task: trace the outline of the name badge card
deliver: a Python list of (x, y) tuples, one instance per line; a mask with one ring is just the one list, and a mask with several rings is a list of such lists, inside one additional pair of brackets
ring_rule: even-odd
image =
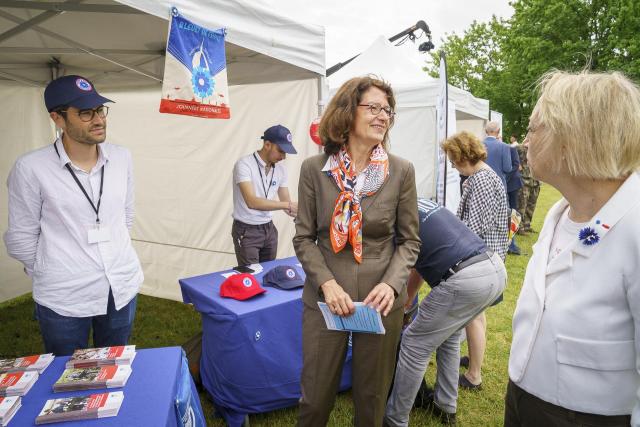
[(108, 227), (92, 225), (88, 230), (88, 243), (91, 244), (110, 241), (110, 230)]

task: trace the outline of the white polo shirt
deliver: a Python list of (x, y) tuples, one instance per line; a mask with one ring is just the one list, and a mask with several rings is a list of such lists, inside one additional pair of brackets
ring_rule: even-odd
[(233, 196), (234, 208), (232, 216), (236, 220), (246, 224), (257, 225), (266, 224), (272, 220), (272, 211), (265, 211), (250, 209), (247, 205), (243, 197), (238, 184), (242, 182), (252, 182), (257, 197), (272, 200), (278, 200), (278, 189), (282, 187), (287, 187), (287, 173), (285, 168), (281, 162), (276, 163), (274, 167), (269, 169), (269, 174), (266, 173), (266, 165), (257, 151), (252, 154), (242, 157), (235, 163), (233, 173)]

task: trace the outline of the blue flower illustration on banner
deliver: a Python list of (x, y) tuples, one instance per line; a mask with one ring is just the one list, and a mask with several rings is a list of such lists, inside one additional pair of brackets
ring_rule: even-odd
[(589, 227), (585, 227), (580, 230), (578, 237), (581, 242), (585, 245), (589, 246), (597, 243), (600, 239), (599, 235), (593, 228)]
[(211, 76), (209, 69), (198, 66), (193, 69), (192, 74), (192, 83), (194, 94), (201, 99), (212, 95), (214, 88), (215, 84)]

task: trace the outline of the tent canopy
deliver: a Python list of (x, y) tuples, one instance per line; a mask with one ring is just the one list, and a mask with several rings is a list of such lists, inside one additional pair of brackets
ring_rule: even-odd
[(261, 5), (243, 0), (213, 1), (177, 0), (137, 0), (105, 1), (87, 4), (74, 0), (52, 2), (27, 0), (23, 1), (0, 1), (0, 78), (40, 87), (56, 76), (75, 73), (85, 75), (101, 87), (136, 87), (158, 84), (162, 79), (168, 20), (171, 7), (175, 6), (183, 16), (204, 27), (214, 29), (227, 28), (226, 50), (229, 84), (233, 85), (308, 78), (324, 74), (324, 31), (322, 27), (302, 24), (277, 14)]
[[(4, 156), (0, 157), (0, 181), (5, 181), (17, 157), (32, 150), (52, 143), (54, 130), (43, 103), (44, 85), (54, 77), (78, 73), (90, 78), (101, 93), (116, 102), (110, 110), (107, 142), (127, 147), (133, 155), (136, 191), (136, 222), (130, 234), (146, 275), (142, 290), (145, 294), (181, 300), (178, 279), (230, 268), (236, 264), (230, 233), (232, 221), (232, 168), (236, 159), (261, 147), (260, 136), (266, 128), (279, 123), (291, 129), (298, 155), (288, 157), (284, 164), (289, 173), (289, 191), (295, 201), (300, 163), (319, 150), (308, 136), (309, 123), (318, 115), (319, 94), (325, 68), (324, 30), (320, 27), (301, 24), (246, 0), (173, 0), (90, 1), (72, 0), (61, 2), (0, 0), (0, 106), (5, 114), (0, 124)], [(158, 113), (170, 6), (175, 6), (183, 16), (204, 27), (227, 29), (226, 48), (231, 116), (230, 120), (209, 120)], [(30, 282), (18, 262), (8, 257), (4, 245), (0, 245), (0, 302), (30, 291)], [(276, 212), (273, 217), (280, 236), (278, 257), (292, 256), (293, 220), (282, 212)], [(0, 184), (0, 233), (7, 229), (7, 187)]]

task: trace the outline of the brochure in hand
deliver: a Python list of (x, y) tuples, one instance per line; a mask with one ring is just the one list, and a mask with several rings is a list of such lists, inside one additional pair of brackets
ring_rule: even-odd
[(12, 396), (10, 397), (0, 397), (0, 426), (4, 427), (8, 425), (9, 422), (21, 406), (21, 397), (17, 396)]
[(112, 365), (130, 365), (135, 357), (136, 353), (136, 345), (129, 345), (127, 346), (117, 346), (96, 348), (84, 349), (79, 349), (74, 352), (66, 364), (66, 368), (79, 368), (94, 367)]
[(132, 371), (130, 365), (114, 365), (100, 367), (73, 369), (66, 369), (53, 386), (54, 393), (55, 392), (90, 389), (110, 388), (123, 387), (126, 383)]
[(22, 396), (26, 394), (37, 380), (39, 375), (37, 371), (21, 371), (19, 372), (12, 372), (0, 374), (0, 396)]
[(123, 391), (113, 392), (74, 397), (47, 400), (42, 410), (36, 419), (36, 424), (41, 424), (65, 421), (91, 419), (116, 416), (121, 406), (124, 396)]
[(354, 303), (356, 309), (355, 313), (349, 316), (340, 316), (331, 312), (327, 304), (322, 302), (318, 302), (319, 307), (324, 317), (327, 328), (331, 330), (382, 334), (386, 333), (380, 313), (369, 306), (361, 302)]
[(54, 355), (51, 353), (46, 354), (35, 355), (23, 357), (6, 359), (0, 359), (0, 373), (23, 371), (36, 371), (41, 375), (44, 371), (54, 359)]

